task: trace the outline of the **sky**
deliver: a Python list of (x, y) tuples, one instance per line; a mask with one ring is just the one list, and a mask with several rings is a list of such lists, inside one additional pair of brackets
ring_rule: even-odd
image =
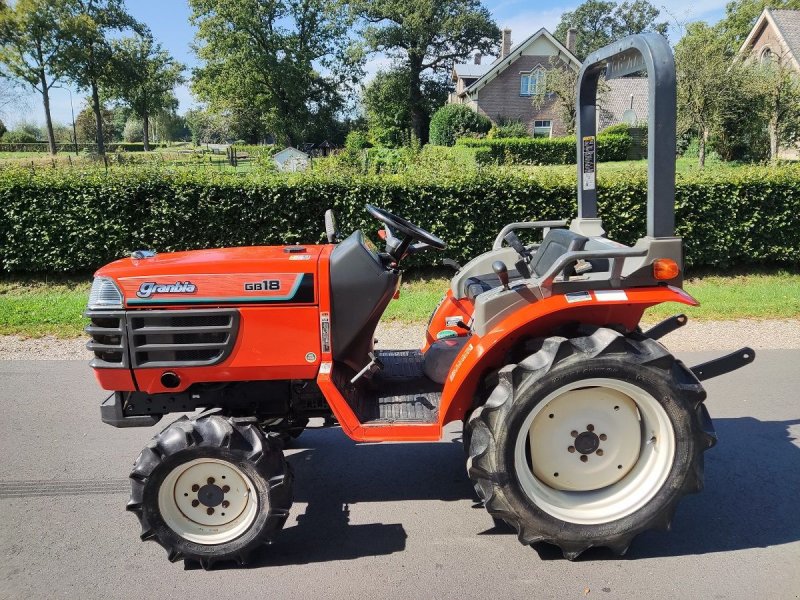
[[(176, 59), (190, 68), (198, 64), (191, 47), (194, 37), (194, 29), (189, 22), (190, 12), (186, 0), (127, 0), (128, 11), (136, 18), (149, 26), (154, 36)], [(561, 0), (484, 0), (484, 5), (489, 9), (500, 28), (508, 27), (512, 29), (512, 43), (521, 41), (542, 27), (554, 32), (563, 12), (574, 9), (581, 1), (565, 2)], [(670, 37), (673, 43), (681, 36), (681, 27), (676, 24), (699, 20), (703, 20), (713, 24), (722, 17), (727, 0), (671, 0), (667, 6), (655, 0), (650, 1), (662, 9), (662, 18), (671, 22)], [(18, 105), (7, 108), (1, 117), (7, 125), (13, 126), (21, 121), (44, 124), (44, 117), (40, 96), (35, 93), (25, 94)], [(85, 93), (74, 89), (70, 91), (64, 88), (51, 91), (51, 109), (54, 122), (71, 123), (71, 99), (76, 115), (84, 104)], [(183, 85), (176, 92), (180, 105), (180, 113), (196, 104), (188, 87)], [(370, 59), (367, 65), (368, 79), (377, 69), (388, 64), (385, 58), (378, 56)]]

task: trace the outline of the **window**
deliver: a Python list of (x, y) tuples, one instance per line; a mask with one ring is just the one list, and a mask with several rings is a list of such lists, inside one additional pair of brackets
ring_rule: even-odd
[(534, 120), (534, 138), (543, 137), (550, 138), (552, 133), (552, 122), (549, 120)]
[(760, 60), (761, 64), (768, 66), (772, 63), (773, 57), (773, 53), (769, 47), (765, 47), (761, 53)]
[(545, 92), (546, 86), (546, 70), (540, 67), (538, 67), (529, 73), (521, 73), (520, 78), (520, 96), (532, 96), (546, 93)]

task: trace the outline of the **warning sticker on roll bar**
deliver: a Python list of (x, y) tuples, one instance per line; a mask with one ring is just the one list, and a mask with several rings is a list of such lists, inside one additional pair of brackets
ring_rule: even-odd
[(596, 138), (593, 136), (586, 136), (582, 138), (582, 156), (583, 160), (582, 187), (583, 190), (591, 190), (595, 189), (596, 183)]

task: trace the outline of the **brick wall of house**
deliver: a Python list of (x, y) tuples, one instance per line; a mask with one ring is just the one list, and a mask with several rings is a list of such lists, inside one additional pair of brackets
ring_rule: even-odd
[(773, 53), (776, 60), (785, 53), (785, 49), (779, 39), (774, 29), (768, 21), (759, 35), (754, 41), (752, 49), (752, 57), (759, 61), (764, 48), (769, 47)]
[(552, 68), (549, 56), (540, 56), (522, 55), (494, 79), (478, 91), (477, 105), (480, 112), (495, 122), (500, 118), (520, 120), (526, 124), (532, 134), (535, 120), (552, 120), (552, 136), (559, 136), (566, 135), (566, 130), (559, 116), (554, 100), (547, 101), (541, 109), (535, 110), (532, 103), (532, 96), (520, 96), (520, 73), (530, 71), (538, 66), (548, 70)]

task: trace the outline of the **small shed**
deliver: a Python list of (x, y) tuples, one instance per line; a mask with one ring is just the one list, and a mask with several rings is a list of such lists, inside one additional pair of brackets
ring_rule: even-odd
[(294, 172), (306, 170), (310, 164), (310, 156), (307, 154), (293, 147), (287, 147), (274, 155), (273, 159), (279, 171), (286, 172)]

